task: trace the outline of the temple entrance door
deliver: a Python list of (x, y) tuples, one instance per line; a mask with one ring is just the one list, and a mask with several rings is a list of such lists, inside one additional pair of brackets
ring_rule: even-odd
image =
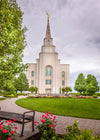
[(51, 93), (51, 88), (47, 88), (46, 90), (45, 88), (46, 94), (50, 95)]

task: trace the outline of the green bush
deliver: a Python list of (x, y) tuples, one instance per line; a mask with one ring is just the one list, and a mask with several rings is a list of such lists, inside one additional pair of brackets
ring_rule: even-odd
[(95, 94), (94, 93), (93, 97), (96, 98), (99, 96)]
[(39, 125), (36, 125), (39, 130), (40, 133), (42, 137), (41, 136), (41, 140), (58, 140), (58, 138), (56, 137), (58, 137), (56, 133), (55, 134), (56, 128), (55, 130), (56, 119), (55, 121), (56, 117), (56, 116), (51, 115), (53, 114), (49, 114), (51, 113), (47, 111), (47, 112), (44, 113), (46, 114), (42, 114), (41, 122), (40, 123), (35, 121), (34, 123)]
[(22, 93), (17, 93), (18, 96), (26, 96), (28, 94)]
[(100, 96), (100, 93), (95, 93), (95, 95)]
[(94, 132), (94, 136), (93, 137), (93, 133), (92, 129), (88, 130), (86, 129), (82, 129), (82, 130), (81, 132), (78, 126), (78, 122), (76, 119), (75, 122), (71, 125), (67, 126), (66, 130), (66, 134), (64, 136), (63, 140), (100, 140), (100, 139)]

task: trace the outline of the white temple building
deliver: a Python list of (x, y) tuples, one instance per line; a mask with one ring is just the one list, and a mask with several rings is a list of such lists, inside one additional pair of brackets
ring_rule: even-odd
[(32, 87), (30, 86), (38, 87), (38, 93), (41, 94), (59, 94), (61, 92), (61, 88), (65, 87), (69, 87), (70, 85), (70, 73), (69, 68), (70, 70), (70, 65), (68, 64), (60, 64), (60, 59), (58, 59), (58, 54), (55, 50), (55, 46), (53, 44), (53, 38), (51, 36), (49, 21), (49, 16), (47, 13), (47, 25), (46, 34), (44, 39), (43, 46), (41, 48), (41, 52), (39, 54), (39, 59), (36, 60), (36, 63), (27, 63), (28, 69), (27, 67), (26, 75), (29, 82), (29, 86)]

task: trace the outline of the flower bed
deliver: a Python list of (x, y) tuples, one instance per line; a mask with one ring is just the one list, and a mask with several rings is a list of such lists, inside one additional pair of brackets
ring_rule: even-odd
[(8, 121), (4, 121), (0, 122), (0, 140), (14, 140), (14, 137), (16, 133), (17, 128), (14, 123), (16, 120), (13, 121), (9, 120)]

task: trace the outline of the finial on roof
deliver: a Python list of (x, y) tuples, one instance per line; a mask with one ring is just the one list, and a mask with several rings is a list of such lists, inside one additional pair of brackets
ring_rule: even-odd
[(49, 14), (47, 12), (47, 20), (49, 20)]
[(47, 12), (47, 23), (46, 36), (44, 37), (48, 38), (51, 38), (51, 35), (49, 22), (49, 14)]

